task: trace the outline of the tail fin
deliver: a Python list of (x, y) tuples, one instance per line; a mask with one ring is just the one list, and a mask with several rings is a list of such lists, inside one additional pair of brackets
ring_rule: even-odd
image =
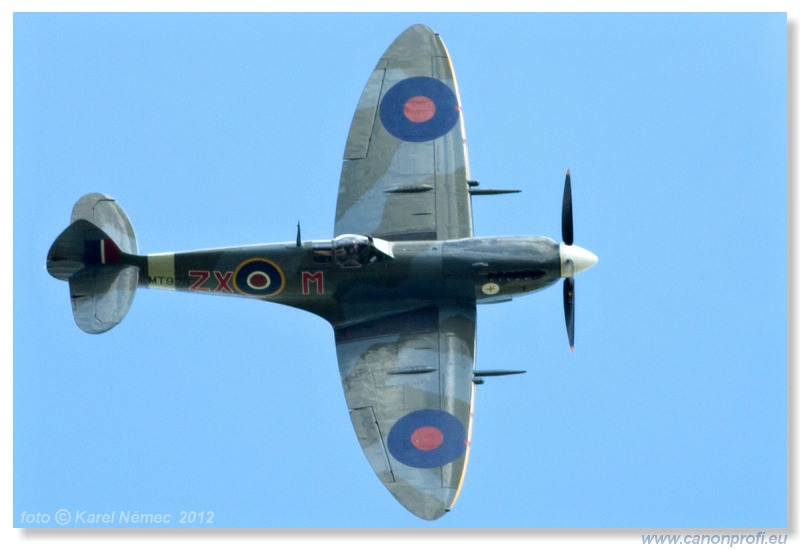
[(139, 268), (124, 261), (126, 257), (135, 256), (138, 252), (134, 230), (125, 212), (111, 197), (99, 193), (87, 194), (76, 202), (72, 212), (71, 225), (61, 233), (50, 248), (47, 258), (47, 271), (55, 278), (69, 281), (70, 294), (75, 322), (85, 332), (95, 334), (106, 332), (118, 324), (130, 309), (138, 282)]

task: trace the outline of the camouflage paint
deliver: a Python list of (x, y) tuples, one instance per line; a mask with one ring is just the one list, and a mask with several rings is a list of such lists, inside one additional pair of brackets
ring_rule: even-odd
[[(458, 91), (449, 56), (438, 34), (419, 24), (406, 30), (390, 45), (369, 78), (357, 106), (345, 148), (334, 227), (335, 239), (260, 245), (139, 256), (133, 227), (113, 198), (95, 192), (80, 199), (74, 207), (70, 226), (57, 238), (47, 255), (47, 268), (52, 276), (69, 282), (75, 321), (82, 330), (92, 333), (105, 332), (123, 320), (138, 287), (251, 298), (303, 309), (326, 319), (334, 329), (341, 381), (356, 437), (378, 478), (402, 505), (421, 518), (434, 520), (452, 508), (463, 482), (470, 449), (475, 384), (476, 303), (503, 301), (550, 286), (563, 276), (564, 246), (546, 237), (473, 237), (469, 169)], [(566, 257), (579, 261), (582, 255), (570, 252)]]

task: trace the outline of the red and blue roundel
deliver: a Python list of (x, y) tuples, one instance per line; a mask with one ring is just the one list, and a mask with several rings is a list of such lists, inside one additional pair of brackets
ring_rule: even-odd
[(459, 118), (458, 102), (454, 93), (444, 82), (428, 77), (412, 77), (396, 83), (383, 97), (380, 107), (380, 117), (384, 127), (394, 136), (404, 141), (415, 142), (429, 141), (444, 135), (454, 127)]
[(466, 430), (456, 417), (444, 411), (432, 409), (425, 409), (412, 412), (399, 419), (390, 430), (387, 440), (388, 449), (397, 460), (406, 465), (417, 468), (430, 468), (439, 467), (449, 463), (461, 456), (466, 451), (467, 441)]
[(233, 284), (239, 293), (260, 298), (274, 296), (282, 291), (285, 283), (284, 275), (278, 266), (272, 261), (260, 258), (254, 258), (245, 261), (236, 268), (233, 277)]

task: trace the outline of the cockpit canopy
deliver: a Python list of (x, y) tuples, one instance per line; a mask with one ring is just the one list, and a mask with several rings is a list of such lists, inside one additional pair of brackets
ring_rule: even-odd
[(370, 237), (358, 235), (346, 234), (333, 239), (332, 244), (332, 251), (334, 260), (339, 267), (348, 268), (359, 268), (392, 257), (391, 246), (388, 242)]

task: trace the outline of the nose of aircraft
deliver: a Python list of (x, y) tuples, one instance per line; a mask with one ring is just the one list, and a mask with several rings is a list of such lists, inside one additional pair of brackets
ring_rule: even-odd
[(562, 243), (560, 247), (561, 267), (561, 275), (566, 278), (571, 277), (594, 266), (598, 262), (598, 257), (590, 251), (575, 245), (568, 245)]

